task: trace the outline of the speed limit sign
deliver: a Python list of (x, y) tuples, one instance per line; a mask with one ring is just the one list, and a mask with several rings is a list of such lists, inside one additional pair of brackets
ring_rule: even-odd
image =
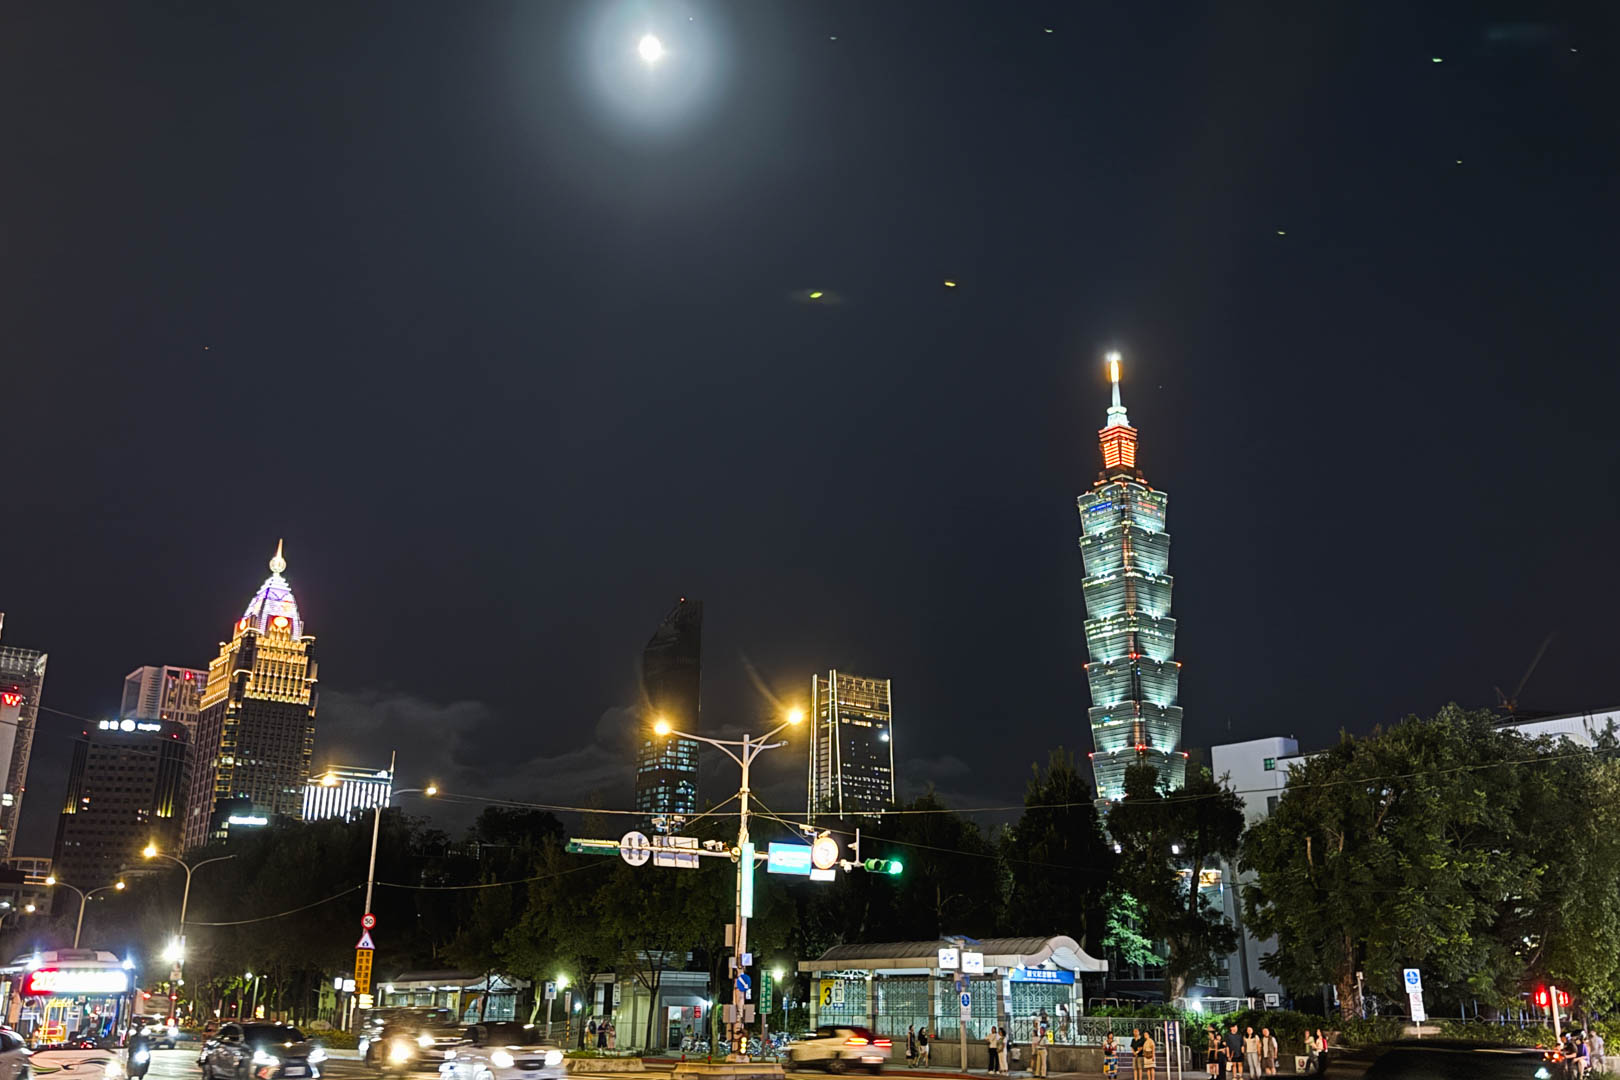
[(369, 930), (375, 927), (376, 923), (375, 916), (368, 912), (362, 916), (361, 923), (363, 929)]

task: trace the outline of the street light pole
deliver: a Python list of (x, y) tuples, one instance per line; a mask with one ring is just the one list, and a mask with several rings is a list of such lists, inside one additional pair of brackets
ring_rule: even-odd
[(731, 971), (733, 1016), (728, 1027), (732, 1049), (730, 1059), (748, 1060), (747, 1031), (744, 1022), (745, 995), (738, 978), (744, 971), (744, 956), (747, 951), (747, 916), (744, 905), (745, 876), (752, 876), (752, 854), (748, 827), (750, 811), (750, 766), (762, 751), (787, 745), (786, 741), (772, 743), (767, 741), (786, 728), (801, 723), (804, 718), (803, 711), (796, 708), (790, 710), (785, 721), (757, 740), (745, 733), (741, 740), (718, 740), (675, 730), (662, 717), (654, 723), (654, 732), (661, 736), (676, 736), (717, 747), (740, 766), (741, 784), (738, 794), (740, 814), (736, 856), (738, 869), (735, 891), (734, 947)]
[(47, 876), (45, 883), (48, 887), (60, 886), (69, 889), (78, 895), (80, 900), (73, 944), (74, 950), (79, 948), (83, 920), (88, 898), (98, 892), (115, 890), (120, 891), (126, 888), (125, 882), (121, 880), (111, 885), (97, 887), (86, 891), (65, 882), (59, 881), (53, 876)]
[(235, 858), (234, 854), (218, 856), (192, 863), (188, 863), (179, 857), (160, 852), (154, 844), (149, 844), (142, 852), (144, 859), (161, 858), (179, 865), (186, 872), (176, 940), (169, 951), (173, 956), (167, 956), (178, 970), (182, 971), (185, 957), (185, 923), (193, 872), (202, 866)]

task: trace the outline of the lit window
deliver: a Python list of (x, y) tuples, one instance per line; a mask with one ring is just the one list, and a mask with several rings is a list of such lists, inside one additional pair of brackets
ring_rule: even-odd
[(1273, 771), (1276, 767), (1276, 758), (1265, 758), (1263, 763), (1265, 771)]

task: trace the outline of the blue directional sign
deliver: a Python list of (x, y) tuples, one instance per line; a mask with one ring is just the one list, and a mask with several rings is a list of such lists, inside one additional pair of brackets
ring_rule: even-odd
[(772, 842), (768, 845), (767, 856), (767, 872), (808, 876), (812, 870), (811, 847), (805, 844)]
[(746, 972), (738, 973), (735, 985), (738, 990), (744, 995), (745, 999), (749, 998), (751, 993), (751, 981), (750, 977)]

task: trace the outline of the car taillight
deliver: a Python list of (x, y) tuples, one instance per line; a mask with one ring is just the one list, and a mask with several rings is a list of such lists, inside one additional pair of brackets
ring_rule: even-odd
[(862, 1037), (856, 1036), (851, 1036), (846, 1041), (846, 1045), (853, 1046), (860, 1046), (867, 1045), (868, 1040)]
[(875, 1040), (873, 1044), (878, 1047), (887, 1048), (891, 1047), (892, 1043), (889, 1039), (880, 1038)]

